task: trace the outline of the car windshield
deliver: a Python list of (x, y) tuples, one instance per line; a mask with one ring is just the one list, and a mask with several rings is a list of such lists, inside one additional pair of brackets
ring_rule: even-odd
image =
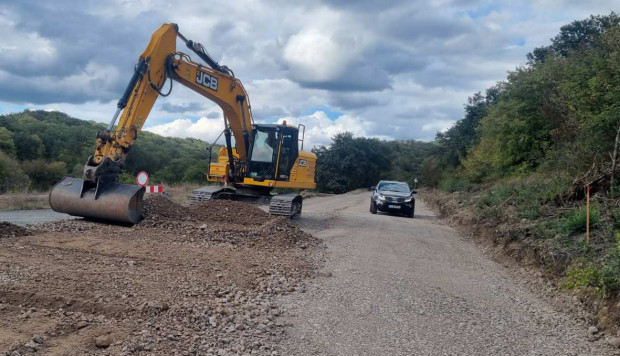
[(381, 183), (378, 188), (378, 190), (385, 191), (390, 191), (408, 193), (410, 192), (408, 185), (403, 183)]

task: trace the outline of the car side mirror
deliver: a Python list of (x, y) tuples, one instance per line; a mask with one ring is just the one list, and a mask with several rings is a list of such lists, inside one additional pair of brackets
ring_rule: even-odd
[(376, 190), (376, 186), (372, 186), (368, 189), (371, 190)]
[(411, 192), (412, 194), (416, 194), (417, 192), (417, 190), (412, 190)]

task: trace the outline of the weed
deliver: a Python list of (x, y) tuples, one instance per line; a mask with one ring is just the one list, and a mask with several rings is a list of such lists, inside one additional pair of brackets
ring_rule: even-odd
[(568, 281), (563, 285), (568, 289), (573, 289), (596, 285), (598, 279), (599, 279), (597, 267), (591, 264), (586, 266), (585, 267), (583, 263), (579, 263), (576, 267), (569, 268), (566, 272), (566, 276), (568, 277)]
[[(585, 232), (587, 219), (585, 209), (576, 208), (564, 214), (564, 232), (569, 235), (580, 232)], [(598, 210), (594, 208), (590, 208), (590, 226), (591, 228), (597, 225), (597, 224), (600, 219), (600, 214)]]
[(586, 266), (581, 262), (575, 267), (568, 269), (566, 273), (568, 280), (564, 286), (569, 289), (581, 288), (589, 286), (594, 288), (602, 297), (607, 298), (616, 293), (620, 288), (620, 233), (616, 233), (616, 243), (609, 251), (600, 265), (596, 265), (591, 263)]
[(438, 185), (440, 190), (450, 193), (460, 191), (470, 191), (476, 188), (476, 185), (469, 181), (469, 180), (452, 176), (448, 176), (440, 181)]
[(508, 200), (509, 197), (514, 194), (514, 190), (512, 186), (506, 185), (501, 185), (492, 190), (487, 194), (480, 197), (477, 202), (477, 206), (480, 208), (492, 207), (496, 207)]

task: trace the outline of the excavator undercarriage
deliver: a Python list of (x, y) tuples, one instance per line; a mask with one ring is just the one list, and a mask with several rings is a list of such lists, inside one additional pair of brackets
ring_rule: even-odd
[(303, 199), (301, 195), (295, 194), (271, 194), (268, 190), (263, 191), (252, 189), (220, 187), (221, 186), (206, 186), (197, 189), (192, 192), (190, 198), (190, 205), (195, 205), (207, 201), (224, 199), (233, 200), (265, 205), (269, 205), (269, 213), (272, 215), (286, 216), (292, 218), (301, 214)]

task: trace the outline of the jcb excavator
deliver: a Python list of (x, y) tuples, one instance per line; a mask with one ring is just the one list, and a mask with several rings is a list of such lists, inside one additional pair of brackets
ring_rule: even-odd
[[(224, 133), (225, 145), (219, 150), (217, 162), (210, 163), (206, 177), (208, 181), (222, 183), (223, 185), (201, 187), (192, 193), (191, 203), (214, 199), (248, 200), (260, 203), (270, 203), (270, 214), (294, 217), (302, 211), (302, 196), (295, 194), (271, 194), (274, 188), (315, 189), (316, 154), (303, 151), (303, 125), (295, 127), (284, 124), (255, 124), (252, 117), (249, 97), (242, 84), (228, 67), (219, 64), (207, 53), (202, 45), (187, 39), (180, 33), (176, 24), (165, 24), (153, 34), (146, 49), (140, 56), (132, 77), (124, 93), (118, 103), (116, 112), (106, 130), (97, 133), (95, 154), (87, 159), (83, 172), (83, 179), (64, 177), (50, 192), (49, 200), (53, 210), (71, 215), (134, 224), (142, 220), (142, 206), (145, 188), (134, 185), (118, 183), (118, 178), (130, 149), (135, 142), (157, 98), (170, 95), (173, 80), (186, 86), (218, 104), (223, 110), (225, 125)], [(192, 61), (188, 55), (176, 50), (177, 37), (185, 43), (207, 66)], [(163, 89), (167, 78), (171, 80), (168, 90)], [(120, 116), (120, 121), (114, 130), (116, 122)], [(235, 140), (234, 147), (231, 135)]]

